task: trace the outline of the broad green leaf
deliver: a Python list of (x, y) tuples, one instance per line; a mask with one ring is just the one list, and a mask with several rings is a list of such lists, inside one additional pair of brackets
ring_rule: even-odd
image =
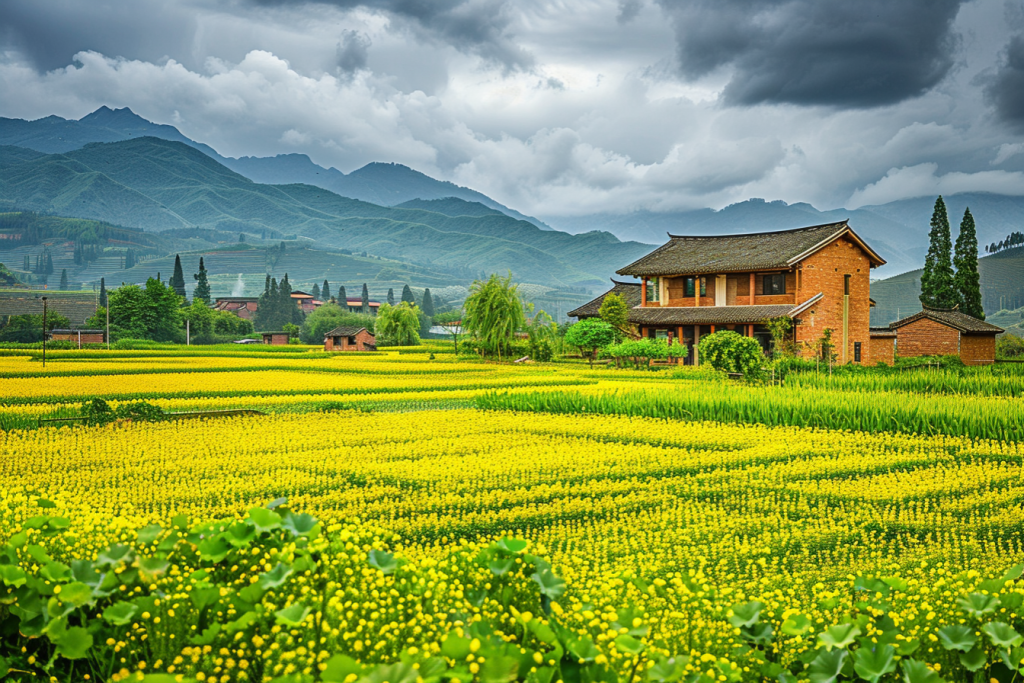
[(6, 676), (10, 670), (8, 660), (0, 656), (0, 677)]
[(316, 537), (319, 525), (316, 519), (310, 515), (305, 513), (300, 514), (288, 513), (283, 519), (282, 526), (296, 537), (307, 536)]
[(156, 557), (150, 558), (139, 558), (138, 563), (139, 569), (148, 582), (152, 582), (156, 578), (164, 574), (170, 566), (170, 562), (164, 559)]
[(628, 654), (637, 655), (641, 654), (645, 650), (645, 645), (639, 640), (627, 634), (623, 634), (618, 636), (614, 641), (617, 649)]
[(192, 590), (189, 595), (192, 602), (200, 613), (208, 606), (216, 602), (220, 596), (220, 589), (217, 587), (210, 587), (208, 588), (197, 588)]
[(378, 665), (370, 669), (361, 681), (367, 683), (415, 683), (418, 676), (418, 671), (411, 666), (413, 665), (403, 662), (393, 663), (395, 664), (383, 665)]
[(70, 567), (58, 562), (50, 562), (39, 570), (39, 575), (52, 582), (59, 582), (71, 577)]
[(431, 657), (421, 662), (418, 670), (421, 678), (428, 679), (437, 676), (448, 669), (447, 664), (443, 658), (439, 657)]
[(1010, 671), (1016, 671), (1020, 668), (1022, 660), (1024, 660), (1024, 649), (1017, 647), (1009, 649), (999, 649), (998, 654), (1000, 659)]
[(12, 587), (16, 587), (24, 585), (27, 579), (26, 573), (19, 567), (12, 565), (0, 565), (0, 575), (5, 585)]
[(325, 683), (344, 683), (350, 674), (354, 674), (360, 678), (364, 670), (363, 666), (347, 655), (336, 654), (326, 661), (326, 667), (320, 676)]
[(497, 576), (501, 576), (511, 570), (515, 563), (515, 558), (496, 558), (488, 564), (489, 569)]
[(37, 507), (44, 508), (48, 509), (57, 507), (56, 504), (49, 500), (41, 498), (36, 500)]
[(591, 662), (602, 653), (597, 648), (592, 639), (588, 635), (571, 639), (566, 645), (567, 651), (572, 654), (575, 658), (584, 662)]
[(68, 628), (61, 636), (56, 645), (56, 650), (58, 654), (67, 659), (80, 659), (86, 656), (93, 643), (93, 637), (85, 628), (77, 627)]
[(445, 639), (441, 642), (441, 654), (451, 659), (458, 661), (463, 661), (470, 653), (470, 639), (449, 633)]
[(528, 542), (524, 540), (508, 537), (504, 537), (498, 541), (497, 546), (507, 552), (515, 554), (522, 552), (528, 547)]
[(248, 513), (249, 517), (259, 532), (265, 532), (280, 528), (282, 520), (280, 516), (272, 510), (263, 508), (253, 508)]
[(800, 614), (789, 616), (783, 623), (780, 629), (785, 635), (794, 636), (803, 636), (811, 627), (811, 622), (809, 618)]
[(837, 680), (843, 668), (848, 652), (842, 649), (829, 650), (824, 649), (818, 651), (817, 655), (808, 668), (808, 677), (811, 683), (832, 683)]
[(127, 602), (117, 602), (104, 610), (102, 614), (103, 619), (116, 626), (124, 626), (131, 622), (138, 610), (138, 608), (135, 604)]
[(155, 524), (151, 524), (137, 531), (137, 542), (143, 545), (148, 545), (157, 540), (157, 539), (163, 531), (162, 526)]
[(854, 624), (841, 624), (828, 627), (826, 630), (818, 635), (818, 639), (821, 645), (830, 651), (836, 648), (842, 649), (847, 647), (854, 642), (855, 638), (861, 634), (861, 630)]
[(292, 572), (291, 567), (279, 562), (273, 569), (260, 575), (258, 582), (260, 586), (263, 590), (270, 590), (278, 587), (284, 584)]
[(47, 525), (50, 529), (55, 530), (62, 530), (68, 528), (70, 525), (70, 519), (63, 517), (53, 517), (48, 521)]
[(225, 559), (232, 548), (229, 542), (220, 535), (202, 540), (198, 545), (198, 551), (201, 558), (215, 563), (219, 563)]
[(1019, 579), (1024, 573), (1024, 563), (1013, 566), (1007, 570), (1001, 578), (1004, 581)]
[(751, 602), (736, 604), (731, 607), (732, 615), (728, 617), (729, 622), (734, 626), (738, 628), (751, 626), (757, 623), (760, 616), (760, 612), (764, 609), (764, 604), (758, 601), (751, 601)]
[(946, 650), (956, 650), (967, 652), (973, 648), (977, 640), (973, 628), (963, 625), (949, 625), (938, 630), (937, 634), (939, 641)]
[(208, 645), (213, 643), (220, 632), (222, 627), (220, 623), (213, 623), (211, 626), (203, 630), (202, 634), (197, 636), (193, 637), (191, 642), (196, 645)]
[(258, 582), (257, 583), (251, 584), (239, 590), (238, 595), (241, 599), (247, 603), (254, 605), (260, 602), (265, 594), (264, 590)]
[(774, 629), (770, 623), (757, 623), (752, 626), (741, 628), (741, 637), (750, 642), (756, 645), (766, 645), (774, 639)]
[(556, 599), (564, 593), (566, 586), (564, 581), (549, 569), (535, 572), (530, 578), (539, 585), (541, 594), (552, 600)]
[(978, 593), (972, 593), (966, 596), (958, 598), (958, 603), (963, 610), (973, 617), (980, 618), (985, 615), (993, 612), (999, 607), (999, 601), (995, 596)]
[(910, 659), (906, 659), (901, 662), (904, 674), (904, 683), (941, 683), (942, 681), (939, 675), (925, 664), (916, 660)]
[(131, 562), (134, 558), (134, 553), (129, 546), (119, 544), (115, 544), (100, 553), (97, 557), (96, 564), (99, 566), (108, 566), (115, 567), (123, 562)]
[(860, 648), (853, 653), (853, 664), (855, 672), (863, 679), (872, 683), (877, 683), (883, 676), (894, 671), (896, 667), (894, 659), (896, 655), (895, 649), (889, 645), (877, 645), (871, 648), (864, 647)]
[(537, 619), (533, 619), (526, 625), (530, 632), (540, 641), (550, 645), (556, 644), (557, 638), (553, 630), (547, 625)]
[(287, 504), (287, 497), (279, 497), (267, 504), (266, 508), (270, 510), (274, 510), (279, 507), (283, 505)]
[(244, 630), (254, 623), (258, 621), (259, 615), (254, 612), (246, 612), (237, 619), (225, 625), (225, 631), (229, 633), (233, 633)]
[(45, 565), (50, 563), (53, 561), (42, 546), (33, 544), (28, 546), (26, 550), (31, 557), (40, 565)]
[(368, 554), (368, 562), (370, 566), (376, 568), (385, 575), (391, 575), (399, 566), (399, 560), (391, 553), (376, 549), (371, 549)]
[(673, 683), (681, 678), (689, 661), (687, 657), (682, 657), (667, 658), (661, 657), (655, 661), (655, 664), (647, 670), (647, 680), (653, 683)]
[(993, 644), (998, 647), (1012, 648), (1020, 645), (1024, 638), (1019, 634), (1009, 625), (1002, 622), (989, 622), (982, 626), (980, 630), (987, 635)]
[(976, 646), (969, 652), (960, 654), (959, 657), (960, 662), (968, 671), (975, 672), (984, 667), (987, 662), (986, 654), (983, 647)]
[(298, 602), (275, 612), (275, 616), (279, 624), (293, 627), (298, 626), (303, 622), (312, 609)]
[(241, 548), (249, 546), (256, 537), (257, 531), (255, 527), (244, 522), (236, 522), (230, 526), (224, 535), (225, 539), (234, 547)]
[(95, 569), (95, 565), (92, 561), (84, 560), (72, 560), (70, 568), (70, 572), (74, 580), (96, 587), (102, 583), (103, 575)]
[(92, 587), (80, 582), (73, 582), (60, 586), (60, 592), (55, 594), (61, 602), (72, 605), (79, 608), (92, 600)]

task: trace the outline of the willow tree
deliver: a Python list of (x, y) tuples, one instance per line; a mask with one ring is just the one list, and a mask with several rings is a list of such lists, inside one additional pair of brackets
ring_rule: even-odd
[(380, 306), (375, 324), (375, 336), (379, 346), (411, 346), (420, 344), (420, 338), (418, 333), (419, 325), (419, 311), (417, 307), (402, 301), (398, 306), (392, 306), (386, 303)]
[(500, 361), (503, 354), (507, 355), (515, 335), (525, 324), (523, 305), (518, 289), (518, 285), (512, 282), (511, 272), (507, 277), (501, 278), (493, 273), (487, 281), (474, 281), (470, 288), (470, 293), (464, 304), (464, 315), (462, 319), (463, 330), (479, 340), (486, 353), (495, 354)]

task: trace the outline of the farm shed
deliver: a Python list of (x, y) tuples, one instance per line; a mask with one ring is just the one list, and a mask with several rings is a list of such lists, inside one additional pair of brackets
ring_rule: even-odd
[(342, 326), (333, 329), (326, 333), (324, 339), (324, 349), (329, 352), (338, 351), (371, 351), (376, 350), (375, 343), (375, 337), (365, 327), (347, 326)]
[(289, 336), (288, 332), (280, 331), (275, 331), (271, 332), (264, 332), (260, 333), (264, 344), (271, 345), (287, 345), (289, 342)]
[(79, 349), (84, 344), (100, 344), (105, 343), (105, 331), (101, 329), (52, 329), (49, 335), (50, 341), (70, 341), (77, 344)]
[(1003, 329), (956, 310), (932, 309), (927, 308), (918, 313), (890, 324), (890, 329), (896, 332), (896, 349), (901, 358), (928, 355), (958, 355), (966, 365), (984, 365), (993, 363), (995, 359), (995, 338)]

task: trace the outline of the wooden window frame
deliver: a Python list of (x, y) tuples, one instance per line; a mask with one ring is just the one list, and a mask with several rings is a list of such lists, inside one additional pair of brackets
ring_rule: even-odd
[[(779, 273), (775, 274), (764, 274), (762, 277), (762, 296), (771, 296), (784, 295), (787, 293), (786, 288), (786, 277), (785, 273)], [(778, 284), (778, 290), (775, 289)]]

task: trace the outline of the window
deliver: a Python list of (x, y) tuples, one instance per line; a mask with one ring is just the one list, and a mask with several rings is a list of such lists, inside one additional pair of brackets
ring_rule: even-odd
[(704, 278), (692, 277), (688, 277), (684, 279), (684, 297), (694, 297), (696, 290), (696, 281), (700, 281), (700, 296), (706, 296), (706, 281)]
[(850, 295), (851, 275), (847, 274), (844, 277), (844, 295)]
[(655, 339), (668, 339), (669, 331), (665, 329), (656, 329), (655, 332)]
[(660, 298), (659, 285), (659, 278), (652, 278), (647, 284), (646, 290), (647, 294), (647, 302), (659, 302)]
[(763, 295), (778, 295), (786, 293), (785, 282), (785, 273), (767, 275), (763, 276)]
[(861, 342), (854, 342), (854, 361), (858, 363), (861, 362)]

